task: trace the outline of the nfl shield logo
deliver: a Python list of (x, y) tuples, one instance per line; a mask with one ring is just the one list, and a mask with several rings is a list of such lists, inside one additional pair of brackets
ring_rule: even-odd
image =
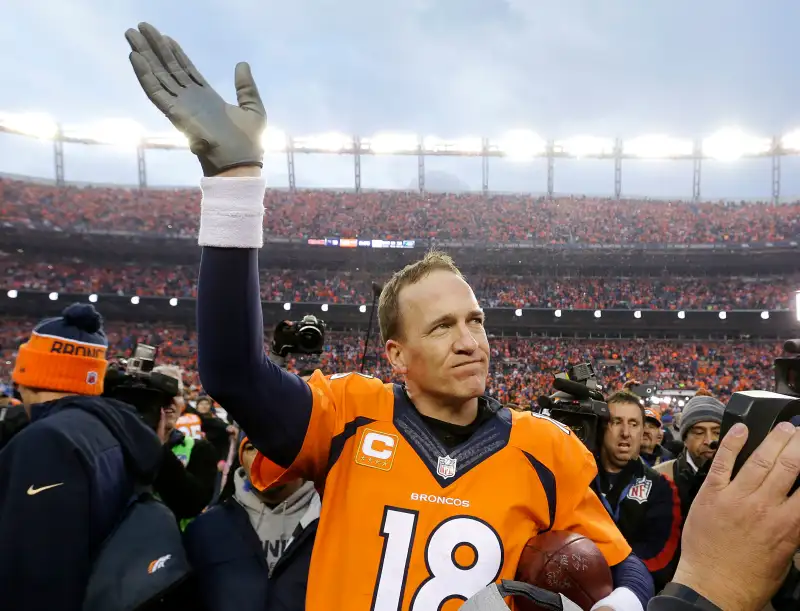
[(630, 489), (627, 495), (627, 498), (642, 504), (647, 501), (652, 487), (652, 480), (643, 477), (636, 480), (634, 484)]
[(89, 385), (94, 385), (98, 383), (99, 379), (98, 373), (94, 371), (88, 371), (86, 377), (86, 384)]
[(444, 479), (448, 479), (454, 477), (456, 470), (457, 459), (452, 458), (448, 456), (443, 457), (438, 457), (437, 470), (437, 474)]

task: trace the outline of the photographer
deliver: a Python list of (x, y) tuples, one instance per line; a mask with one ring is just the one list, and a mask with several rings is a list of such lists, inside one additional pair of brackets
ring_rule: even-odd
[[(20, 346), (13, 374), (31, 423), (11, 440), (0, 455), (0, 589), (3, 611), (38, 609), (81, 610), (95, 557), (103, 547), (103, 543), (122, 518), (137, 485), (147, 485), (154, 480), (162, 454), (158, 438), (130, 405), (103, 397), (107, 344), (100, 314), (89, 304), (73, 304), (64, 310), (62, 316), (44, 320), (35, 327), (28, 342)], [(165, 552), (152, 550), (154, 560)]]
[(680, 501), (674, 484), (651, 468), (639, 457), (645, 414), (640, 398), (632, 392), (620, 391), (607, 399), (610, 419), (604, 431), (598, 459), (598, 476), (594, 483), (599, 497), (636, 555), (645, 563), (653, 578), (657, 592), (669, 581), (677, 561), (681, 526)]
[[(153, 487), (165, 505), (171, 509), (183, 529), (191, 519), (199, 515), (212, 500), (217, 478), (217, 457), (213, 446), (206, 440), (189, 437), (176, 428), (183, 398), (181, 390), (183, 384), (180, 368), (167, 365), (154, 366), (154, 361), (148, 359), (142, 372), (129, 374), (132, 379), (127, 383), (115, 385), (107, 394), (136, 406), (140, 411), (159, 415), (157, 431), (162, 443), (162, 460)], [(155, 381), (159, 379), (151, 374), (165, 377), (175, 382), (170, 391), (166, 385), (157, 385)]]

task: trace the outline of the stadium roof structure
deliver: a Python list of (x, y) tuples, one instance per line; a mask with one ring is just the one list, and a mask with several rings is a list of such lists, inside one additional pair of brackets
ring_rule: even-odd
[[(334, 132), (303, 136), (292, 136), (270, 125), (263, 136), (265, 152), (286, 154), (290, 190), (296, 190), (294, 154), (323, 154), (352, 155), (354, 159), (354, 189), (361, 193), (361, 156), (400, 155), (416, 156), (418, 160), (418, 184), (420, 192), (425, 192), (425, 158), (432, 156), (455, 156), (482, 158), (482, 190), (489, 193), (489, 160), (495, 157), (524, 162), (542, 157), (547, 160), (547, 195), (554, 196), (555, 159), (608, 159), (614, 162), (614, 196), (622, 197), (622, 162), (627, 159), (691, 160), (693, 164), (693, 182), (692, 197), (696, 202), (701, 196), (702, 160), (734, 161), (745, 158), (772, 158), (772, 200), (778, 203), (781, 192), (781, 156), (800, 155), (800, 129), (775, 137), (759, 137), (735, 127), (722, 129), (708, 137), (696, 140), (677, 138), (661, 134), (651, 134), (629, 139), (588, 136), (579, 136), (563, 139), (546, 139), (534, 131), (522, 129), (512, 130), (497, 138), (467, 137), (453, 139), (388, 132), (363, 137)], [(45, 113), (0, 113), (0, 132), (54, 141), (55, 183), (64, 185), (64, 143), (119, 146), (137, 150), (139, 188), (147, 187), (145, 150), (150, 149), (188, 149), (188, 139), (178, 131), (151, 133), (135, 121), (127, 119), (101, 120), (87, 125), (73, 126), (62, 124)]]

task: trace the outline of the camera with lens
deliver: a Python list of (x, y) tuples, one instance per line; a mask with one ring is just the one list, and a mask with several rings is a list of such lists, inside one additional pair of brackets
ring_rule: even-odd
[[(747, 442), (735, 461), (733, 473), (735, 475), (752, 453), (777, 424), (784, 421), (789, 421), (800, 427), (800, 340), (794, 339), (785, 342), (784, 347), (785, 356), (777, 357), (774, 362), (775, 380), (775, 392), (759, 390), (737, 392), (732, 395), (725, 409), (720, 434), (721, 439), (735, 423), (742, 422), (747, 426), (749, 431)], [(800, 479), (793, 487), (792, 493), (800, 486)]]
[(322, 353), (324, 344), (326, 325), (324, 321), (312, 315), (307, 315), (298, 321), (282, 321), (276, 327), (273, 340), (273, 350), (277, 355), (284, 357), (290, 354), (318, 355)]
[(606, 424), (610, 421), (609, 408), (600, 390), (593, 367), (589, 362), (568, 367), (567, 372), (555, 375), (553, 385), (557, 392), (549, 396), (542, 396), (537, 399), (538, 411), (569, 427), (592, 453), (599, 451)]
[(104, 381), (104, 391), (103, 396), (121, 401), (133, 406), (148, 426), (155, 430), (159, 423), (162, 409), (168, 406), (180, 392), (179, 382), (175, 378), (154, 371), (157, 348), (144, 344), (137, 344), (131, 357), (126, 359), (121, 359), (109, 366)]

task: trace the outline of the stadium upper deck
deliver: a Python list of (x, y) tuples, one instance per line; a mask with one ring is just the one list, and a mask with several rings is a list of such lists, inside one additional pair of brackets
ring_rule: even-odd
[[(777, 204), (762, 202), (727, 203), (604, 199), (581, 197), (558, 197), (554, 199), (525, 195), (501, 195), (429, 193), (425, 194), (397, 191), (353, 192), (269, 190), (265, 199), (265, 230), (268, 236), (316, 240), (327, 237), (396, 240), (465, 240), (486, 244), (531, 242), (542, 245), (635, 245), (664, 244), (687, 245), (778, 243), (794, 246), (800, 235), (800, 202)], [(197, 189), (140, 190), (126, 188), (57, 186), (0, 178), (0, 224), (9, 227), (81, 232), (104, 231), (183, 237), (196, 236), (200, 197)]]

